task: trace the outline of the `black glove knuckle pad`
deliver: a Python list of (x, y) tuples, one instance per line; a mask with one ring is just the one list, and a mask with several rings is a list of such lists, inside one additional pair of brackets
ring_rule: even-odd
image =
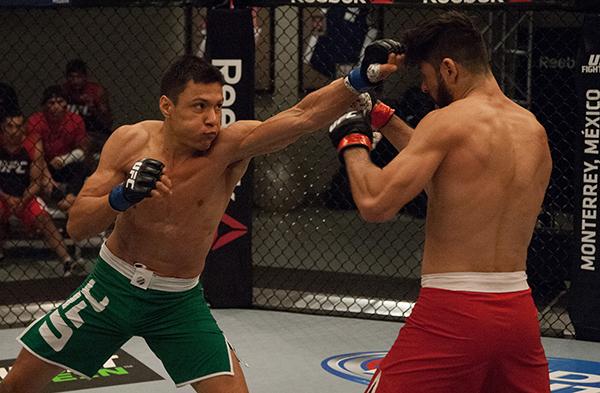
[(162, 171), (164, 167), (163, 163), (157, 160), (147, 158), (135, 163), (131, 171), (128, 178), (125, 183), (124, 194), (125, 199), (133, 203), (136, 203), (149, 196), (152, 190), (156, 188), (156, 183), (162, 175)]
[(329, 131), (330, 138), (335, 148), (337, 148), (342, 139), (351, 134), (360, 134), (365, 135), (371, 139), (374, 137), (370, 125), (364, 115), (358, 112), (350, 112), (337, 120), (331, 127)]
[(379, 40), (376, 40), (365, 48), (364, 58), (361, 65), (361, 71), (366, 73), (367, 68), (372, 64), (383, 64), (387, 63), (389, 54), (392, 53), (401, 54), (405, 52), (405, 46), (397, 41), (390, 39), (383, 39)]

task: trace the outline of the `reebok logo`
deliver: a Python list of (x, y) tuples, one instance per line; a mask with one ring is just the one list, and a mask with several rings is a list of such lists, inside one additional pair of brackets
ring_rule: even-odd
[(600, 73), (600, 54), (590, 54), (587, 65), (582, 65), (581, 73)]

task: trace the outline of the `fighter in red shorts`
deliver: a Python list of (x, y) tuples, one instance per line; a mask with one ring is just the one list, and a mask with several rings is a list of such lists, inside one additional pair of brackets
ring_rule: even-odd
[(21, 220), (28, 230), (39, 230), (44, 236), (47, 243), (57, 254), (63, 263), (63, 273), (67, 275), (71, 273), (72, 260), (63, 241), (63, 237), (57, 229), (50, 216), (46, 211), (44, 203), (37, 195), (41, 189), (41, 183), (43, 163), (43, 157), (34, 143), (40, 144), (39, 138), (26, 138), (25, 118), (15, 107), (11, 113), (0, 113), (0, 218), (4, 223), (13, 214)]
[[(547, 361), (541, 343), (537, 314), (525, 274), (527, 251), (549, 180), (552, 164), (545, 130), (531, 113), (513, 102), (502, 93), (490, 69), (484, 40), (469, 18), (457, 12), (450, 12), (431, 19), (406, 34), (404, 42), (408, 48), (403, 61), (419, 66), (422, 77), (421, 89), (433, 98), (439, 108), (426, 116), (413, 131), (380, 102), (366, 112), (350, 112), (333, 124), (330, 131), (332, 141), (345, 161), (353, 196), (362, 217), (368, 221), (378, 222), (393, 219), (400, 209), (424, 189), (428, 195), (426, 234), (422, 266), (422, 289), (413, 311), (388, 354), (382, 361), (368, 388), (367, 393), (542, 393), (550, 391)], [(378, 168), (369, 159), (374, 125), (401, 151), (386, 167)]]

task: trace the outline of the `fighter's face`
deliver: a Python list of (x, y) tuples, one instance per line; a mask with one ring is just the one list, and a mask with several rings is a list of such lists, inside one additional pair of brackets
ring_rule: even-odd
[(195, 149), (195, 150), (204, 151), (209, 149), (216, 138), (220, 130), (221, 120), (221, 110), (224, 99), (222, 85), (218, 83), (196, 83), (189, 81), (183, 91), (179, 96), (170, 113), (169, 121), (176, 136), (182, 143)]
[(446, 83), (441, 76), (441, 73), (434, 67), (430, 63), (422, 62), (419, 67), (422, 77), (421, 90), (432, 98), (438, 107), (443, 107), (448, 105), (454, 101)]

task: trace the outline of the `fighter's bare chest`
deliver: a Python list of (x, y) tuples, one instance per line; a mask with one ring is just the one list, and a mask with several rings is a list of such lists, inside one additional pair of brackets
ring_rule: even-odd
[(150, 198), (137, 206), (131, 218), (146, 226), (149, 222), (160, 223), (164, 225), (170, 222), (185, 223), (192, 226), (194, 221), (209, 221), (212, 214), (225, 208), (229, 201), (231, 193), (231, 188), (235, 186), (230, 184), (228, 169), (219, 167), (215, 165), (178, 165), (173, 167), (165, 166), (164, 173), (168, 178), (171, 186), (169, 194), (154, 198)]

